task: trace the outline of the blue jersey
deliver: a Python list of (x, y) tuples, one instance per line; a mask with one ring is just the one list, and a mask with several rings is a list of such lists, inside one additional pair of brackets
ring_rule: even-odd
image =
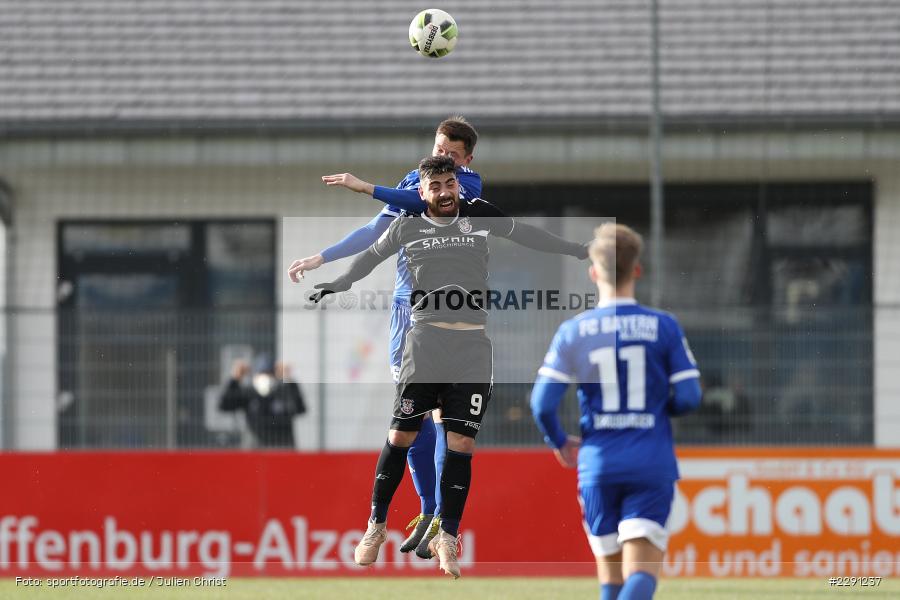
[[(412, 170), (401, 181), (394, 190), (376, 187), (374, 198), (388, 202), (381, 214), (396, 217), (406, 214), (421, 214), (422, 210), (413, 210), (405, 209), (390, 203), (390, 195), (397, 190), (418, 190), (420, 181), (418, 170)], [(405, 251), (402, 247), (398, 253), (394, 295), (394, 300), (408, 305), (412, 289), (412, 279), (406, 265)], [(467, 167), (462, 166), (457, 168), (458, 185), (460, 200), (470, 200), (480, 197), (482, 189), (481, 179), (479, 175)]]
[(578, 382), (578, 398), (581, 412), (580, 425), (582, 440), (578, 461), (579, 486), (632, 481), (675, 481), (678, 477), (669, 414), (683, 412), (672, 407), (671, 385), (699, 378), (699, 371), (680, 326), (673, 315), (644, 307), (629, 299), (621, 299), (614, 303), (587, 311), (561, 324), (538, 375), (546, 379), (566, 383)]

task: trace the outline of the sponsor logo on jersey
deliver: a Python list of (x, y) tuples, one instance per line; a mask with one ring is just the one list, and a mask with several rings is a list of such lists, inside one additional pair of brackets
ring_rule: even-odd
[(458, 226), (461, 233), (466, 234), (470, 233), (472, 230), (472, 225), (470, 219), (467, 217), (463, 217), (457, 221)]
[(434, 234), (436, 233), (436, 229), (437, 228), (433, 227), (431, 228), (423, 229), (419, 229), (420, 233), (429, 234)]
[(462, 246), (473, 247), (476, 243), (476, 237), (472, 236), (443, 236), (441, 237), (429, 238), (409, 243), (408, 246), (413, 247), (415, 243), (422, 242), (422, 249), (440, 248), (446, 246), (450, 246), (457, 247)]
[(402, 414), (407, 415), (411, 415), (414, 411), (414, 401), (411, 399), (402, 398), (401, 403), (400, 409)]
[(468, 427), (472, 428), (476, 430), (480, 430), (480, 428), (481, 424), (476, 422), (469, 421), (465, 421), (464, 424), (467, 428)]

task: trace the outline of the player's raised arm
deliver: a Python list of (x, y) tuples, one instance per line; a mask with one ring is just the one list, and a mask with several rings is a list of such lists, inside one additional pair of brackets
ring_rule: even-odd
[(383, 202), (389, 206), (399, 208), (417, 214), (424, 212), (426, 208), (426, 205), (420, 196), (417, 188), (405, 189), (390, 188), (384, 186), (374, 185), (373, 198)]
[(543, 229), (514, 221), (512, 231), (505, 237), (518, 244), (528, 248), (548, 253), (567, 255), (580, 259), (586, 259), (588, 255), (587, 245), (566, 240)]
[(547, 253), (567, 255), (582, 259), (586, 259), (588, 255), (587, 244), (583, 244), (566, 240), (543, 229), (515, 221), (494, 205), (479, 199), (483, 209), (483, 214), (493, 220), (491, 232), (525, 247)]
[(402, 221), (398, 219), (393, 221), (388, 229), (383, 233), (381, 237), (364, 252), (357, 255), (346, 272), (332, 282), (318, 284), (313, 287), (320, 290), (310, 298), (316, 304), (327, 295), (348, 290), (353, 283), (365, 277), (379, 264), (399, 250), (399, 229)]
[(388, 228), (399, 213), (385, 209), (373, 218), (370, 222), (348, 234), (338, 242), (324, 249), (321, 253), (324, 262), (330, 262), (355, 255), (365, 250), (375, 243)]
[[(424, 212), (426, 208), (425, 202), (421, 199), (417, 186), (407, 188), (406, 179), (395, 188), (391, 188), (377, 185), (374, 186), (373, 198), (381, 201), (390, 206), (400, 208), (416, 214)], [(461, 199), (477, 198), (481, 195), (482, 187), (481, 177), (473, 171), (467, 170), (457, 170), (457, 177)]]
[(398, 189), (375, 185), (369, 182), (362, 180), (350, 173), (341, 173), (322, 176), (322, 181), (328, 186), (342, 187), (358, 193), (366, 194), (391, 206), (415, 213), (420, 213), (425, 210), (425, 205), (416, 189)]
[(350, 173), (340, 173), (322, 176), (322, 180), (327, 186), (331, 187), (335, 186), (339, 187), (343, 187), (357, 193), (363, 193), (371, 196), (374, 192), (374, 185), (368, 182), (362, 180)]
[(350, 233), (334, 245), (327, 247), (318, 254), (293, 261), (288, 270), (289, 277), (296, 284), (302, 279), (305, 271), (310, 271), (319, 268), (322, 264), (357, 254), (368, 248), (377, 241), (398, 214), (384, 210), (368, 223)]

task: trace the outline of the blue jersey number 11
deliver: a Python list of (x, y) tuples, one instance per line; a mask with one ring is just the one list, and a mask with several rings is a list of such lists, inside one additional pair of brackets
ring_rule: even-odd
[[(628, 394), (626, 406), (628, 411), (643, 411), (646, 405), (645, 382), (646, 378), (645, 367), (645, 349), (643, 345), (622, 346), (618, 353), (618, 359), (626, 363), (627, 367), (627, 380)], [(598, 365), (599, 370), (602, 395), (602, 412), (617, 412), (621, 409), (620, 392), (618, 377), (618, 366), (614, 347), (604, 347), (592, 351), (589, 355), (590, 363)]]

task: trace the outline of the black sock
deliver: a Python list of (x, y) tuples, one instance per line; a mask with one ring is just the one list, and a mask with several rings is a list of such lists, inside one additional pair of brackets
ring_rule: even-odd
[(462, 453), (447, 449), (446, 456), (443, 468), (440, 487), (442, 500), (441, 517), (441, 528), (446, 532), (452, 535), (457, 535), (468, 493), (471, 482), (472, 470), (472, 454)]
[(372, 511), (369, 519), (378, 523), (385, 522), (390, 502), (402, 479), (406, 466), (407, 455), (410, 447), (399, 447), (386, 442), (377, 463), (372, 499)]

